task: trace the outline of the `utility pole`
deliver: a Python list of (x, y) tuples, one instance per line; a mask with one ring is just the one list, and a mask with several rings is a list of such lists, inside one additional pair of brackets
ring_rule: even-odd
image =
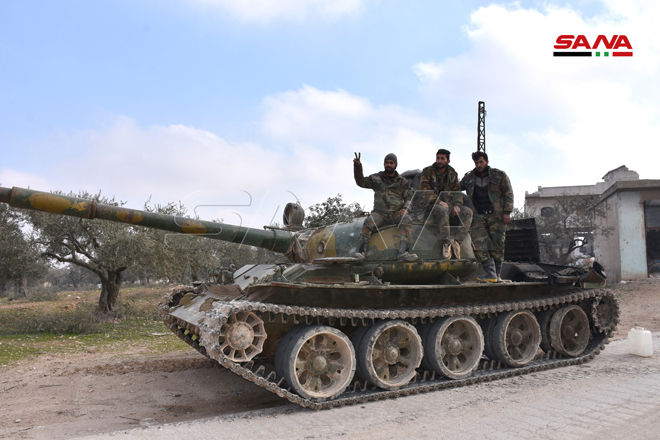
[(478, 105), (478, 130), (477, 147), (477, 151), (481, 151), (486, 152), (485, 127), (485, 116), (486, 118), (485, 102), (479, 100)]

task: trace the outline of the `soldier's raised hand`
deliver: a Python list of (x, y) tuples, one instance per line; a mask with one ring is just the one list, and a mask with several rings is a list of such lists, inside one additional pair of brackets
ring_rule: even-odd
[(361, 153), (355, 153), (354, 164), (361, 164), (360, 160), (361, 156)]

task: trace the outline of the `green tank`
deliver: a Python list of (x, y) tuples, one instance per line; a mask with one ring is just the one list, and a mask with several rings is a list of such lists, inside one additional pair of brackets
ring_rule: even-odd
[(453, 259), (443, 259), (437, 228), (418, 215), (413, 224), (413, 250), (420, 258), (413, 262), (397, 261), (400, 233), (396, 226), (385, 227), (372, 235), (365, 261), (353, 257), (364, 218), (327, 227), (303, 229), (304, 210), (297, 204), (289, 203), (284, 210), (283, 228), (254, 229), (105, 205), (89, 200), (13, 187), (0, 189), (0, 201), (14, 207), (90, 219), (100, 219), (260, 247), (286, 255), (288, 264), (251, 264), (237, 269), (230, 267), (214, 271), (206, 282), (190, 286), (178, 286), (163, 294), (158, 310), (166, 326), (196, 350), (249, 381), (301, 406), (319, 409), (444, 389), (586, 362), (603, 348), (618, 323), (619, 310), (615, 295), (605, 288), (605, 270), (597, 263), (589, 270), (540, 263), (533, 219), (512, 222), (508, 231), (501, 283), (477, 283), (474, 278), (481, 273), (468, 238)]

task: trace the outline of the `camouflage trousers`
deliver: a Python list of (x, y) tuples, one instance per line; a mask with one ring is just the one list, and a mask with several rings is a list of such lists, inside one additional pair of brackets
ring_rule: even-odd
[(476, 259), (480, 262), (482, 262), (492, 257), (496, 261), (504, 261), (504, 246), (506, 230), (506, 226), (496, 213), (492, 214), (476, 214), (471, 226), (470, 233)]
[[(454, 209), (451, 205), (447, 208), (437, 203), (432, 209), (431, 214), (431, 218), (436, 221), (439, 226), (440, 238), (441, 241), (446, 242), (450, 241), (451, 237), (450, 230), (450, 211)], [(464, 241), (473, 219), (473, 210), (465, 206), (462, 206), (457, 217), (460, 225), (454, 239), (460, 243)]]
[(402, 216), (399, 211), (391, 215), (386, 214), (376, 211), (372, 211), (370, 215), (365, 220), (360, 235), (359, 240), (368, 244), (369, 240), (374, 228), (392, 225), (397, 225), (401, 233), (401, 241), (403, 242), (412, 243), (412, 218), (407, 214)]

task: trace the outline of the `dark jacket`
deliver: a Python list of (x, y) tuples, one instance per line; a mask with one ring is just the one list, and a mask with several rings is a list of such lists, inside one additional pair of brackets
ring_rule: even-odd
[[(513, 202), (514, 198), (511, 184), (509, 179), (505, 172), (495, 168), (488, 167), (488, 175), (489, 179), (488, 192), (489, 198), (495, 212), (501, 220), (504, 214), (510, 214), (513, 210)], [(465, 190), (468, 196), (472, 201), (474, 194), (476, 169), (465, 174), (460, 183), (461, 189)]]

